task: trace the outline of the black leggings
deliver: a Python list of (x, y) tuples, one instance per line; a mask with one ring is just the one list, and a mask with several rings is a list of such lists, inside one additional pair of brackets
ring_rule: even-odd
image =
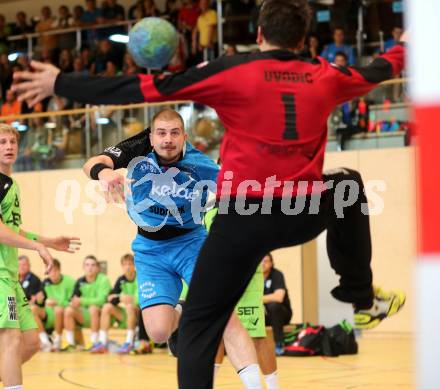
[[(318, 197), (306, 196), (306, 211), (295, 215), (286, 215), (281, 210), (281, 201), (274, 201), (271, 214), (263, 214), (258, 212), (248, 216), (243, 216), (231, 211), (226, 214), (218, 214), (213, 223), (209, 234), (201, 251), (193, 274), (185, 307), (180, 324), (178, 351), (178, 376), (180, 389), (211, 389), (213, 382), (213, 370), (214, 358), (226, 324), (236, 304), (242, 295), (262, 258), (269, 252), (279, 248), (299, 245), (313, 239), (327, 228), (327, 249), (332, 267), (340, 277), (340, 285), (332, 291), (333, 296), (342, 301), (352, 303), (360, 307), (370, 306), (373, 300), (372, 275), (370, 266), (371, 248), (369, 216), (362, 213), (367, 202), (360, 174), (348, 168), (324, 178), (334, 181), (333, 189), (329, 189), (322, 194), (317, 214), (309, 214), (308, 208)], [(344, 208), (341, 216), (341, 196), (335, 196), (344, 184), (349, 179), (359, 187), (359, 195), (352, 205)], [(348, 197), (347, 191), (342, 191), (343, 197)]]

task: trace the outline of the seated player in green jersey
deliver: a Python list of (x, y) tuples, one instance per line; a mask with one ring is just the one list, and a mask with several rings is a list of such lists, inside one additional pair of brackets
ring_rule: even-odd
[(66, 333), (67, 346), (62, 351), (72, 351), (76, 349), (74, 333), (76, 324), (82, 327), (91, 329), (91, 339), (92, 347), (98, 343), (98, 334), (100, 323), (100, 317), (101, 309), (106, 302), (108, 294), (111, 290), (111, 285), (107, 276), (100, 272), (99, 263), (95, 256), (89, 255), (84, 259), (83, 267), (85, 275), (77, 280), (69, 306), (65, 309), (64, 322)]
[(17, 182), (12, 177), (12, 167), (17, 158), (19, 133), (8, 124), (0, 124), (0, 266), (0, 377), (5, 388), (22, 389), (22, 364), (31, 358), (39, 349), (37, 326), (32, 314), (30, 307), (18, 279), (18, 248), (37, 251), (50, 272), (53, 260), (47, 248), (52, 248), (60, 251), (75, 252), (77, 248), (78, 238), (65, 237), (47, 238), (22, 230), (20, 226), (22, 225), (19, 188)]
[[(243, 326), (248, 332), (252, 339), (256, 350), (259, 367), (264, 377), (267, 389), (279, 389), (276, 358), (274, 344), (266, 335), (264, 305), (263, 306), (264, 285), (263, 268), (259, 266), (255, 274), (249, 283), (243, 295), (236, 306), (235, 310)], [(209, 229), (219, 209), (215, 208), (208, 211), (204, 217), (205, 228)], [(215, 361), (215, 375), (224, 359), (224, 348), (222, 344), (217, 353)]]
[(135, 331), (139, 311), (137, 287), (138, 287), (133, 254), (126, 254), (121, 259), (121, 266), (123, 270), (123, 275), (118, 278), (113, 289), (107, 299), (108, 303), (103, 306), (101, 315), (99, 337), (99, 342), (91, 349), (91, 353), (108, 353), (108, 331), (111, 325), (116, 322), (119, 328), (127, 330), (125, 343), (117, 350), (118, 354), (129, 354), (133, 348)]
[[(41, 291), (36, 300), (37, 304), (32, 306), (32, 311), (39, 330), (40, 346), (42, 351), (60, 351), (64, 321), (64, 309), (68, 306), (75, 287), (75, 281), (72, 277), (61, 274), (61, 263), (55, 258), (53, 262), (53, 267), (48, 276), (43, 282)], [(48, 333), (53, 331), (52, 343), (50, 340)]]

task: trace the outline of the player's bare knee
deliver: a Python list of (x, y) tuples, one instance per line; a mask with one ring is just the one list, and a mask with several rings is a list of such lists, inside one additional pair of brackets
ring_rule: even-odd
[(29, 359), (31, 357), (39, 351), (40, 347), (40, 343), (38, 335), (36, 331), (32, 331), (32, 332), (27, 334), (24, 346)]
[(74, 308), (69, 306), (70, 307), (66, 307), (66, 309), (64, 311), (64, 317), (67, 318), (72, 318), (74, 316), (75, 310)]
[(64, 314), (64, 307), (58, 306), (56, 308), (55, 306), (54, 312), (56, 316), (63, 316)]
[(171, 334), (167, 329), (161, 328), (156, 326), (152, 328), (147, 328), (147, 333), (151, 340), (155, 343), (163, 343), (167, 342)]
[(96, 306), (90, 306), (89, 308), (89, 312), (91, 315), (92, 316), (97, 317), (95, 316), (99, 316), (100, 312), (100, 308)]
[(39, 310), (40, 310), (38, 306), (36, 305), (31, 305), (30, 307), (33, 314), (37, 316), (39, 315)]
[(102, 311), (103, 315), (104, 313), (106, 314), (110, 313), (113, 307), (114, 306), (110, 303), (107, 303), (103, 306)]
[(7, 355), (15, 354), (16, 353), (21, 352), (22, 342), (22, 336), (20, 332), (21, 331), (17, 331), (13, 330), (15, 331), (8, 331), (5, 333), (6, 337), (2, 337), (1, 351), (5, 353)]

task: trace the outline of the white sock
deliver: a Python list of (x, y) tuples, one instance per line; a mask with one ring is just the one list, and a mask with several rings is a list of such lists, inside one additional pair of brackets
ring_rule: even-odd
[(98, 341), (98, 332), (91, 332), (91, 333), (90, 337), (92, 344), (96, 344)]
[(66, 339), (68, 344), (71, 345), (75, 345), (75, 343), (74, 332), (72, 331), (66, 331)]
[(262, 389), (261, 381), (260, 379), (259, 372), (259, 368), (258, 364), (252, 364), (239, 371), (239, 376), (243, 383), (246, 389)]
[(54, 335), (53, 342), (54, 346), (58, 348), (59, 346), (60, 348), (61, 342), (62, 334), (55, 333)]
[(181, 315), (182, 311), (182, 306), (179, 302), (177, 305), (176, 303), (175, 310), (178, 311)]
[(215, 378), (221, 366), (221, 364), (215, 363), (214, 366), (214, 378)]
[(128, 329), (126, 335), (126, 343), (133, 344), (134, 340), (135, 331), (133, 330)]
[(272, 373), (264, 376), (265, 381), (267, 389), (279, 389), (279, 385), (277, 372), (276, 371)]
[(49, 339), (48, 334), (45, 332), (40, 332), (39, 335), (40, 342), (45, 345), (51, 344), (50, 340)]
[(21, 385), (16, 385), (14, 386), (4, 387), (4, 389), (23, 389), (23, 386)]
[[(108, 339), (108, 332), (104, 330), (100, 330), (99, 333), (99, 342), (104, 345), (107, 345)], [(92, 342), (93, 344), (93, 341)]]

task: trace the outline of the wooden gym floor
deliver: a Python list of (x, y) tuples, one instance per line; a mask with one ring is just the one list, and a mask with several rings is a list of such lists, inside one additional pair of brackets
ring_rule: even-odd
[[(409, 335), (369, 333), (359, 340), (360, 354), (353, 356), (347, 356), (335, 358), (308, 357), (304, 358), (282, 357), (278, 358), (278, 365), (281, 388), (285, 389), (296, 388), (325, 389), (398, 389), (413, 388), (414, 363), (413, 340)], [(162, 350), (157, 350), (152, 354), (142, 356), (92, 355), (82, 352), (64, 354), (54, 353), (38, 353), (24, 368), (24, 388), (29, 389), (45, 389), (49, 388), (64, 389), (86, 388), (93, 389), (128, 388), (133, 389), (177, 389), (176, 376), (176, 360)], [(226, 359), (217, 377), (215, 388), (242, 388), (241, 382)]]

